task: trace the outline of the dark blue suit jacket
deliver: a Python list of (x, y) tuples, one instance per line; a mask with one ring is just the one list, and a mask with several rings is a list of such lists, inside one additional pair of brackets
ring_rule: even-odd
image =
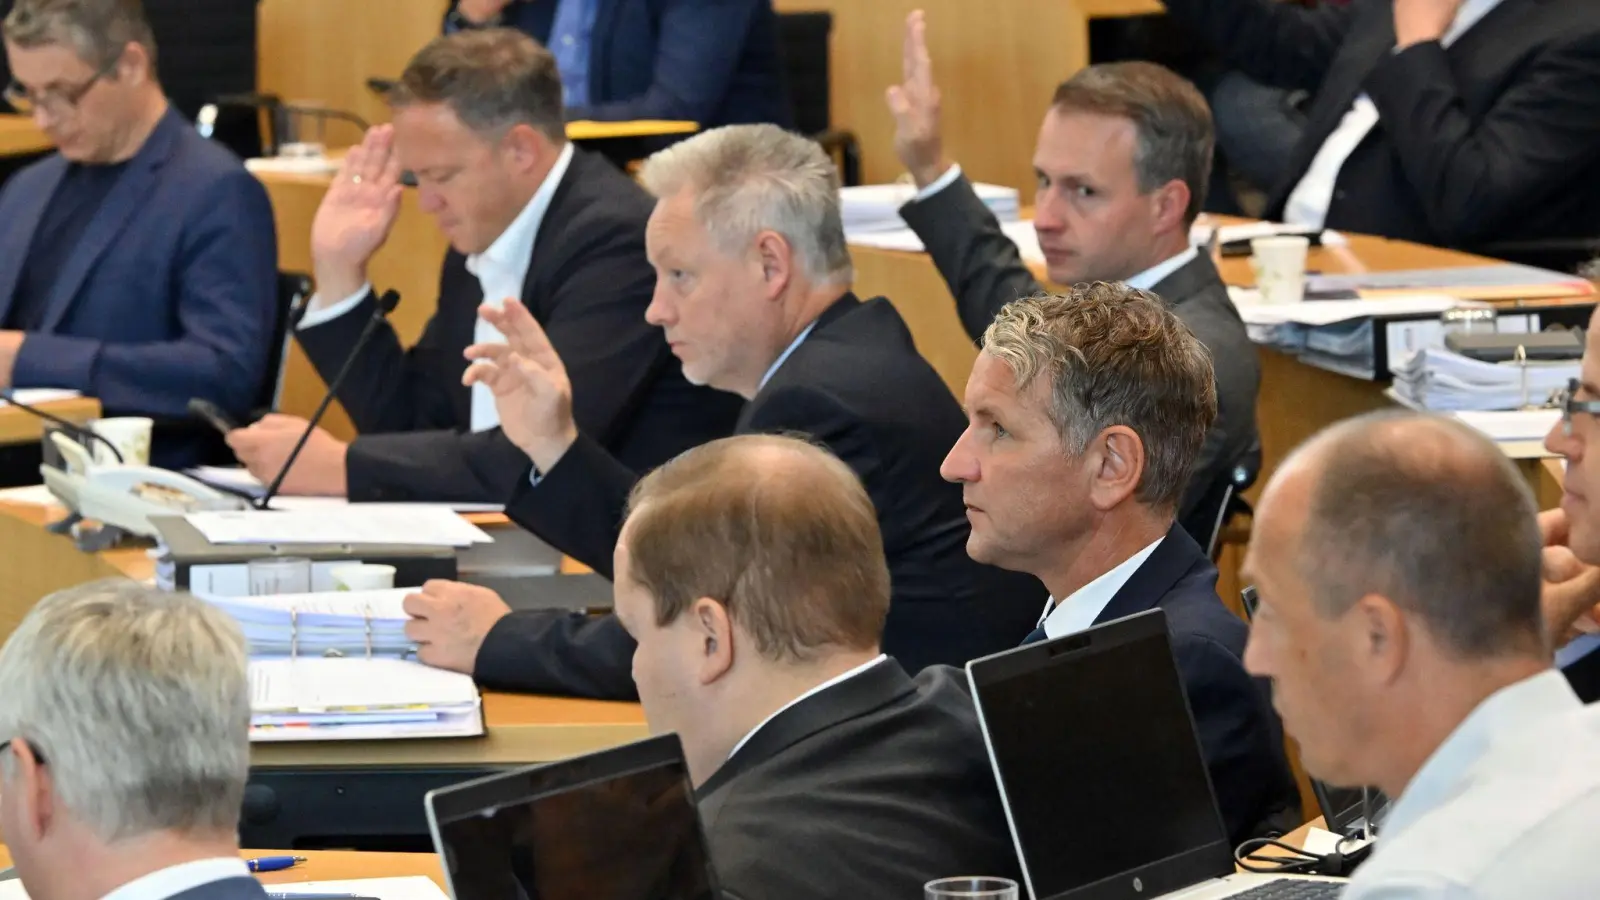
[(238, 877), (225, 879), (204, 884), (173, 896), (168, 900), (266, 900), (268, 893), (254, 877)]
[[(55, 282), (41, 329), (25, 338), (12, 376), (15, 387), (65, 387), (99, 398), (108, 415), (131, 414), (185, 419), (187, 401), (198, 396), (240, 417), (248, 413), (263, 382), (274, 317), (277, 263), (273, 214), (264, 188), (229, 151), (199, 136), (174, 108), (169, 110), (100, 206)], [(35, 231), (69, 164), (57, 153), (15, 174), (0, 192), (0, 321), (7, 317)], [(158, 442), (152, 453), (157, 466), (189, 463), (189, 447)]]
[(1215, 588), (1218, 572), (1204, 552), (1181, 526), (1174, 524), (1156, 550), (1134, 573), (1095, 620), (1096, 625), (1159, 607), (1166, 613), (1175, 656), (1199, 734), (1202, 749), (1230, 838), (1235, 844), (1275, 829), (1298, 826), (1300, 808), (1298, 790), (1287, 764), (1281, 724), (1271, 705), (1269, 685), (1248, 675), (1242, 661), (1249, 630), (1244, 622), (1222, 605)]
[[(777, 19), (770, 0), (598, 0), (590, 54), (589, 106), (568, 110), (568, 118), (613, 121), (644, 119), (690, 120), (708, 128), (722, 125), (767, 122), (788, 126), (792, 116), (783, 78), (777, 35)], [(506, 24), (526, 32), (545, 45), (549, 41), (557, 0), (515, 0), (504, 12)]]

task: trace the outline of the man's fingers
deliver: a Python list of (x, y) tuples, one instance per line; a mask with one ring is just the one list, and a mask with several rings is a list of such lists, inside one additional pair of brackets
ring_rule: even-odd
[(467, 359), (475, 361), (484, 360), (494, 362), (499, 362), (512, 353), (512, 348), (506, 344), (500, 343), (481, 343), (468, 346), (464, 351), (464, 355)]
[(380, 125), (370, 128), (363, 141), (363, 146), (366, 151), (363, 155), (362, 168), (356, 172), (362, 179), (362, 184), (376, 183), (382, 176), (386, 167), (391, 163), (391, 128), (387, 125)]
[(486, 306), (483, 317), (504, 334), (508, 342), (519, 355), (553, 369), (563, 366), (560, 358), (543, 329), (528, 309), (519, 300), (507, 299), (500, 310), (496, 311)]

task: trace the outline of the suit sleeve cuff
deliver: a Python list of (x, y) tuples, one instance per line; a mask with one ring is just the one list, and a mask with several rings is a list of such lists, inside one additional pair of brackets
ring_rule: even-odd
[(303, 330), (332, 321), (354, 310), (373, 291), (373, 287), (369, 282), (355, 293), (332, 305), (323, 305), (323, 299), (320, 294), (315, 294), (308, 303), (306, 311), (301, 318), (297, 328)]
[(924, 187), (916, 193), (911, 202), (916, 203), (923, 202), (940, 193), (953, 184), (962, 176), (963, 172), (961, 165), (957, 163), (951, 165), (939, 178)]
[(44, 333), (30, 333), (25, 336), (17, 355), (12, 375), (12, 387), (47, 387), (73, 389), (86, 394), (94, 394), (91, 383), (93, 370), (102, 346), (102, 341), (88, 338)]

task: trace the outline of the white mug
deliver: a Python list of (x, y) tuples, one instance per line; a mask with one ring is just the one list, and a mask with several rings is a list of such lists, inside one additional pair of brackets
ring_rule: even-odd
[(333, 567), (329, 570), (329, 576), (335, 584), (335, 590), (345, 591), (385, 590), (393, 588), (396, 568), (390, 565), (374, 564), (350, 564)]
[(149, 466), (153, 419), (142, 417), (115, 417), (93, 420), (88, 425), (88, 429), (106, 440), (90, 440), (93, 446), (89, 448), (97, 465), (112, 465), (118, 462), (107, 444), (113, 445), (121, 456), (122, 464), (132, 466)]
[(1253, 239), (1251, 243), (1252, 253), (1251, 262), (1262, 301), (1266, 303), (1295, 303), (1303, 300), (1305, 286), (1307, 257), (1310, 243), (1308, 238), (1303, 236), (1272, 236)]

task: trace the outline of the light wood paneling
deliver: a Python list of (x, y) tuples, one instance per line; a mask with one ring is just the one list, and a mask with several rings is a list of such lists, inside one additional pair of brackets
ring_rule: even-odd
[[(0, 404), (0, 445), (10, 445), (36, 442), (41, 440), (44, 423), (39, 417), (15, 407)], [(39, 409), (77, 424), (82, 424), (100, 416), (101, 408), (98, 400), (91, 398), (75, 398), (38, 404)]]
[(38, 153), (50, 149), (51, 145), (49, 140), (30, 117), (11, 114), (0, 114), (0, 157)]

